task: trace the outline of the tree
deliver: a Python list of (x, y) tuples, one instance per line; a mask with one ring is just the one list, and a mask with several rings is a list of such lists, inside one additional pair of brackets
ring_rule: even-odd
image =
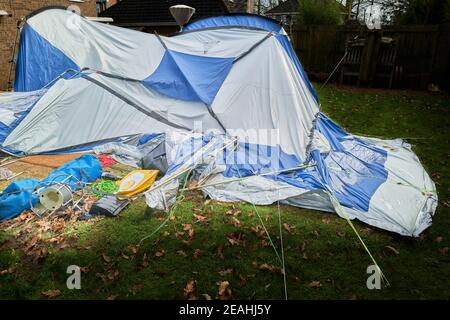
[(300, 0), (299, 3), (299, 10), (298, 8), (299, 15), (297, 18), (299, 24), (308, 25), (335, 25), (339, 24), (343, 22), (343, 18), (341, 8), (337, 1), (323, 0)]
[(394, 24), (439, 24), (446, 20), (450, 19), (450, 0), (382, 0), (381, 5), (383, 13), (383, 22)]

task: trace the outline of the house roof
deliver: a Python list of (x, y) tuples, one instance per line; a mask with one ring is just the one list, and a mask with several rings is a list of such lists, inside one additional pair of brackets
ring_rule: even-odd
[[(137, 26), (164, 25), (177, 25), (169, 10), (170, 6), (180, 4), (180, 0), (122, 0), (99, 14), (102, 17), (110, 17), (114, 19), (114, 24), (122, 25)], [(211, 16), (222, 15), (228, 13), (228, 9), (222, 0), (182, 0), (182, 4), (193, 7), (197, 10), (191, 19), (194, 20)]]
[(299, 1), (297, 0), (288, 0), (281, 3), (277, 6), (265, 12), (265, 15), (276, 15), (289, 13), (298, 12)]

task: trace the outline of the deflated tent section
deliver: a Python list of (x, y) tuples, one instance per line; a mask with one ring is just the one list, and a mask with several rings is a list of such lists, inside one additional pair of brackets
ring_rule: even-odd
[[(164, 210), (174, 201), (182, 174), (193, 171), (203, 192), (213, 198), (224, 201), (244, 201), (264, 205), (280, 201), (286, 204), (336, 213), (345, 218), (358, 219), (372, 225), (404, 235), (416, 236), (430, 225), (438, 201), (434, 184), (408, 145), (402, 140), (382, 140), (356, 136), (347, 133), (319, 110), (317, 96), (296, 55), (285, 32), (274, 20), (250, 15), (237, 15), (209, 18), (188, 24), (181, 33), (173, 37), (163, 37), (96, 23), (61, 9), (49, 9), (28, 18), (22, 31), (15, 91), (29, 91), (0, 97), (0, 140), (3, 150), (18, 155), (91, 149), (112, 141), (117, 148), (127, 139), (138, 139), (143, 134), (159, 134), (158, 139), (164, 138), (170, 166), (165, 177), (155, 184), (161, 188), (146, 192), (147, 205)], [(76, 70), (62, 76), (67, 69)]]

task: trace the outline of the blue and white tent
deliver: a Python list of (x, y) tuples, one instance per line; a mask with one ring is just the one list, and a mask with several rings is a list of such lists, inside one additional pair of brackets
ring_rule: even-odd
[[(369, 224), (404, 235), (416, 236), (429, 226), (437, 204), (436, 187), (407, 143), (401, 140), (383, 140), (354, 136), (346, 132), (320, 111), (317, 96), (290, 44), (289, 38), (276, 21), (253, 15), (234, 15), (204, 19), (188, 24), (177, 36), (165, 37), (97, 23), (60, 8), (50, 8), (28, 17), (22, 29), (16, 74), (15, 93), (0, 96), (0, 144), (4, 151), (18, 156), (41, 153), (54, 153), (90, 149), (106, 142), (117, 141), (144, 134), (166, 133), (166, 145), (173, 151), (165, 181), (190, 167), (202, 168), (199, 176), (205, 184), (202, 190), (213, 198), (225, 201), (243, 200), (257, 204), (268, 204), (279, 201), (293, 205), (325, 211), (333, 211), (346, 218), (356, 218)], [(161, 189), (156, 193), (150, 190), (146, 195), (148, 205), (157, 207), (165, 193)], [(232, 162), (228, 148), (233, 145)], [(300, 166), (307, 166), (303, 169), (289, 170)]]

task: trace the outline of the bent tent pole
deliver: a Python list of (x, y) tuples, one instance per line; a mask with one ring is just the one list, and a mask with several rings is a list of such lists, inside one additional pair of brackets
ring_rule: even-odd
[(20, 20), (18, 21), (17, 22), (16, 32), (15, 36), (14, 41), (11, 58), (9, 62), (10, 64), (8, 79), (7, 86), (7, 90), (8, 92), (10, 88), (12, 88), (11, 78), (14, 61), (18, 39), (21, 32), (22, 24), (23, 20)]
[(65, 76), (67, 73), (71, 72), (75, 73), (68, 79), (70, 79), (76, 76), (84, 71), (89, 70), (89, 68), (83, 68), (78, 71), (74, 69), (70, 68), (69, 68), (59, 75), (54, 79), (44, 86), (43, 88), (47, 88), (49, 87), (57, 81)]

